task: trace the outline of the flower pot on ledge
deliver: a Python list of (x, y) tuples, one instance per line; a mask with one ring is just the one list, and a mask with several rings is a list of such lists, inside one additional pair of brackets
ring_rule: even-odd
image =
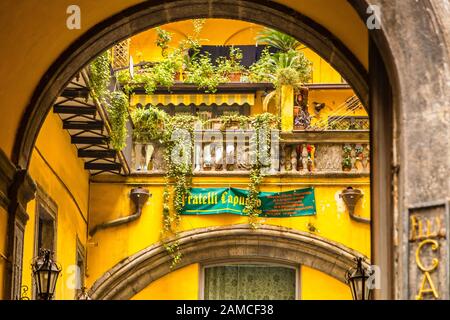
[(239, 72), (231, 72), (228, 76), (229, 81), (232, 82), (241, 82), (241, 75), (243, 75)]

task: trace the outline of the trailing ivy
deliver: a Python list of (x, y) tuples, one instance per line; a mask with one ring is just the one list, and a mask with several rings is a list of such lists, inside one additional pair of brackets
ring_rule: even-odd
[(103, 102), (109, 93), (108, 87), (110, 84), (111, 79), (110, 62), (110, 51), (105, 51), (94, 59), (89, 66), (90, 73), (89, 78), (90, 87), (92, 91), (93, 96)]
[(110, 136), (111, 140), (111, 144), (114, 149), (118, 151), (122, 150), (126, 146), (127, 130), (126, 125), (128, 117), (128, 99), (126, 95), (121, 91), (115, 91), (111, 93), (110, 105), (108, 105), (107, 109), (111, 126), (111, 132)]
[[(177, 242), (178, 228), (181, 218), (181, 214), (184, 204), (184, 200), (188, 195), (192, 186), (192, 166), (193, 140), (194, 124), (198, 121), (198, 117), (192, 116), (175, 116), (167, 118), (165, 125), (163, 138), (165, 147), (164, 152), (164, 158), (166, 166), (165, 186), (163, 196), (163, 224), (162, 237), (166, 249), (172, 258), (172, 268), (181, 260), (181, 254), (178, 240)], [(185, 141), (182, 137), (172, 140), (173, 135), (178, 129), (183, 129), (188, 135)], [(174, 238), (172, 244), (168, 244), (167, 239)]]
[(250, 182), (248, 186), (248, 196), (244, 212), (249, 216), (249, 223), (252, 228), (257, 228), (257, 218), (261, 212), (259, 196), (261, 183), (265, 174), (265, 170), (270, 166), (270, 156), (271, 134), (271, 129), (279, 129), (280, 125), (280, 118), (270, 113), (263, 113), (252, 118), (251, 125), (255, 131), (250, 142), (254, 144), (255, 150), (255, 154), (250, 173)]
[(242, 115), (238, 114), (233, 114), (229, 115), (223, 115), (219, 118), (221, 121), (221, 130), (224, 131), (231, 123), (235, 122), (239, 123), (239, 128), (242, 129), (246, 129), (246, 128), (250, 122), (250, 118), (247, 116)]

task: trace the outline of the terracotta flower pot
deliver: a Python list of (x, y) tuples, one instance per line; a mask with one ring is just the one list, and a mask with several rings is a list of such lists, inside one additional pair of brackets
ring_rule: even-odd
[(228, 75), (228, 77), (230, 82), (240, 82), (241, 80), (241, 73), (239, 72), (233, 72)]

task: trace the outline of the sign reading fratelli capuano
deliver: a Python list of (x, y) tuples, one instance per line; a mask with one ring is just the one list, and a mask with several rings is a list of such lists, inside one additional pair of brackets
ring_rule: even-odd
[[(190, 193), (184, 200), (184, 206), (181, 214), (186, 215), (198, 215), (219, 214), (226, 213), (242, 215), (246, 215), (245, 208), (248, 195), (248, 191), (243, 189), (231, 188), (192, 188)], [(260, 192), (259, 197), (259, 208), (262, 212), (259, 216), (266, 217), (289, 217), (315, 215), (316, 213), (314, 192), (314, 188), (301, 189), (284, 192)]]

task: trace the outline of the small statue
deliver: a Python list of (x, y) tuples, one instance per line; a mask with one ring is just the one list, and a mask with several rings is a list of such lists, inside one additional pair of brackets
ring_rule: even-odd
[(151, 170), (154, 168), (149, 168), (149, 165), (153, 155), (154, 149), (154, 145), (149, 143), (144, 145), (145, 155), (145, 159), (144, 170)]
[(223, 167), (223, 150), (222, 146), (216, 146), (215, 149), (215, 170), (217, 171), (221, 171)]
[(211, 148), (210, 144), (206, 144), (204, 147), (203, 152), (203, 166), (206, 170), (210, 170), (212, 165), (212, 161)]
[(296, 146), (297, 162), (297, 171), (299, 172), (303, 169), (302, 162), (302, 150), (303, 148), (302, 144), (300, 144)]
[(291, 159), (292, 171), (295, 172), (297, 171), (297, 155), (296, 148), (293, 148), (292, 152), (291, 153)]

